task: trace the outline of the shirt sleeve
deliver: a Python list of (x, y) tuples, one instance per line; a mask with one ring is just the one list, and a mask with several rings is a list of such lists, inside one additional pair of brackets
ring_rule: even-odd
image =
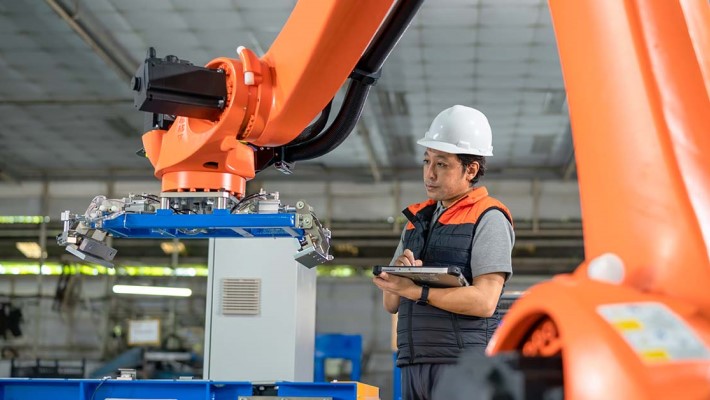
[(390, 266), (394, 266), (394, 264), (397, 258), (403, 253), (404, 249), (403, 241), (406, 230), (407, 229), (403, 229), (398, 245), (396, 249), (393, 257), (389, 264)]
[(512, 251), (515, 239), (513, 227), (501, 211), (497, 210), (490, 210), (483, 215), (477, 225), (472, 245), (471, 264), (472, 277), (490, 273), (502, 272), (506, 274), (506, 283), (513, 274), (512, 265)]

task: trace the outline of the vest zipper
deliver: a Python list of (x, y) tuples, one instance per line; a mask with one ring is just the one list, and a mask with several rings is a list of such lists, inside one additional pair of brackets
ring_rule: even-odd
[(429, 228), (426, 232), (426, 237), (423, 245), (422, 250), (419, 256), (419, 259), (424, 260), (427, 249), (428, 243), (431, 236), (434, 228), (437, 223), (438, 222), (434, 221), (430, 223)]
[[(413, 321), (413, 308), (414, 302), (410, 301), (409, 304), (409, 310), (408, 333), (410, 355), (409, 364), (413, 364), (415, 356), (414, 351), (413, 335), (412, 331)], [(425, 239), (424, 244), (418, 258), (423, 260), (426, 253), (428, 243), (435, 224), (436, 225), (437, 221), (432, 221), (430, 220)], [(459, 345), (461, 348), (461, 342), (459, 338)], [(459, 336), (457, 332), (457, 338)]]
[(452, 324), (456, 338), (459, 349), (463, 349), (464, 347), (463, 341), (461, 336), (460, 327), (458, 321), (457, 315), (453, 313), (449, 314), (451, 315)]
[(409, 364), (414, 364), (414, 348), (412, 328), (413, 326), (413, 307), (414, 303), (410, 301), (408, 305), (409, 318), (408, 321), (408, 336), (410, 356), (409, 360)]

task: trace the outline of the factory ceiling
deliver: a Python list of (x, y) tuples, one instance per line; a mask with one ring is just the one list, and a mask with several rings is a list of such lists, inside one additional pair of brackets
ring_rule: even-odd
[[(296, 3), (291, 0), (207, 0), (198, 2), (189, 0), (48, 0), (44, 1), (8, 1), (0, 3), (0, 120), (0, 179), (17, 182), (42, 179), (153, 179), (150, 163), (135, 154), (141, 147), (143, 115), (133, 109), (129, 80), (152, 45), (161, 56), (172, 54), (201, 66), (218, 56), (235, 57), (235, 47), (246, 46), (261, 55), (269, 48)], [(300, 163), (291, 179), (341, 179), (362, 180), (419, 179), (421, 152), (416, 143), (438, 111), (458, 103), (481, 109), (489, 117), (494, 133), (494, 156), (489, 160), (490, 174), (505, 178), (573, 179), (574, 163), (565, 94), (549, 11), (545, 0), (426, 0), (406, 33), (385, 64), (382, 77), (370, 95), (360, 124), (343, 145), (319, 159)], [(264, 171), (264, 179), (279, 178), (277, 171)]]

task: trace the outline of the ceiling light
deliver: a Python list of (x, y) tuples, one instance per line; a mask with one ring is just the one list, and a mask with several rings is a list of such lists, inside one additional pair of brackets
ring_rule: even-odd
[(133, 294), (140, 295), (163, 296), (190, 297), (192, 293), (191, 289), (187, 288), (162, 287), (154, 286), (116, 285), (115, 285), (113, 287), (113, 292), (119, 294)]
[(35, 242), (16, 242), (16, 248), (21, 252), (28, 258), (37, 259), (41, 258), (42, 254), (42, 250), (39, 244)]
[(186, 249), (184, 243), (180, 242), (161, 242), (160, 246), (163, 252), (168, 255), (176, 253), (183, 253)]
[(51, 222), (49, 216), (40, 216), (34, 215), (22, 216), (18, 216), (2, 215), (0, 218), (0, 224), (38, 224)]

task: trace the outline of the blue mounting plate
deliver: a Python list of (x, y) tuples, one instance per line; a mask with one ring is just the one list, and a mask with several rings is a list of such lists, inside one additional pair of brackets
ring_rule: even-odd
[(211, 214), (177, 214), (170, 210), (159, 210), (153, 214), (124, 214), (114, 219), (104, 221), (101, 229), (110, 233), (116, 238), (173, 238), (188, 239), (252, 237), (286, 237), (303, 238), (304, 230), (296, 227), (296, 213), (255, 214), (232, 214), (227, 210), (216, 210)]
[[(187, 400), (234, 400), (242, 396), (253, 396), (253, 384), (249, 382), (212, 381), (202, 380), (141, 380), (127, 381), (112, 379), (107, 380), (89, 379), (36, 379), (0, 378), (0, 399), (10, 400), (23, 399), (81, 400), (94, 399), (164, 399)], [(359, 397), (357, 393), (357, 384), (353, 382), (325, 383), (297, 382), (274, 382), (278, 389), (277, 398), (331, 398), (335, 400), (355, 400)]]

